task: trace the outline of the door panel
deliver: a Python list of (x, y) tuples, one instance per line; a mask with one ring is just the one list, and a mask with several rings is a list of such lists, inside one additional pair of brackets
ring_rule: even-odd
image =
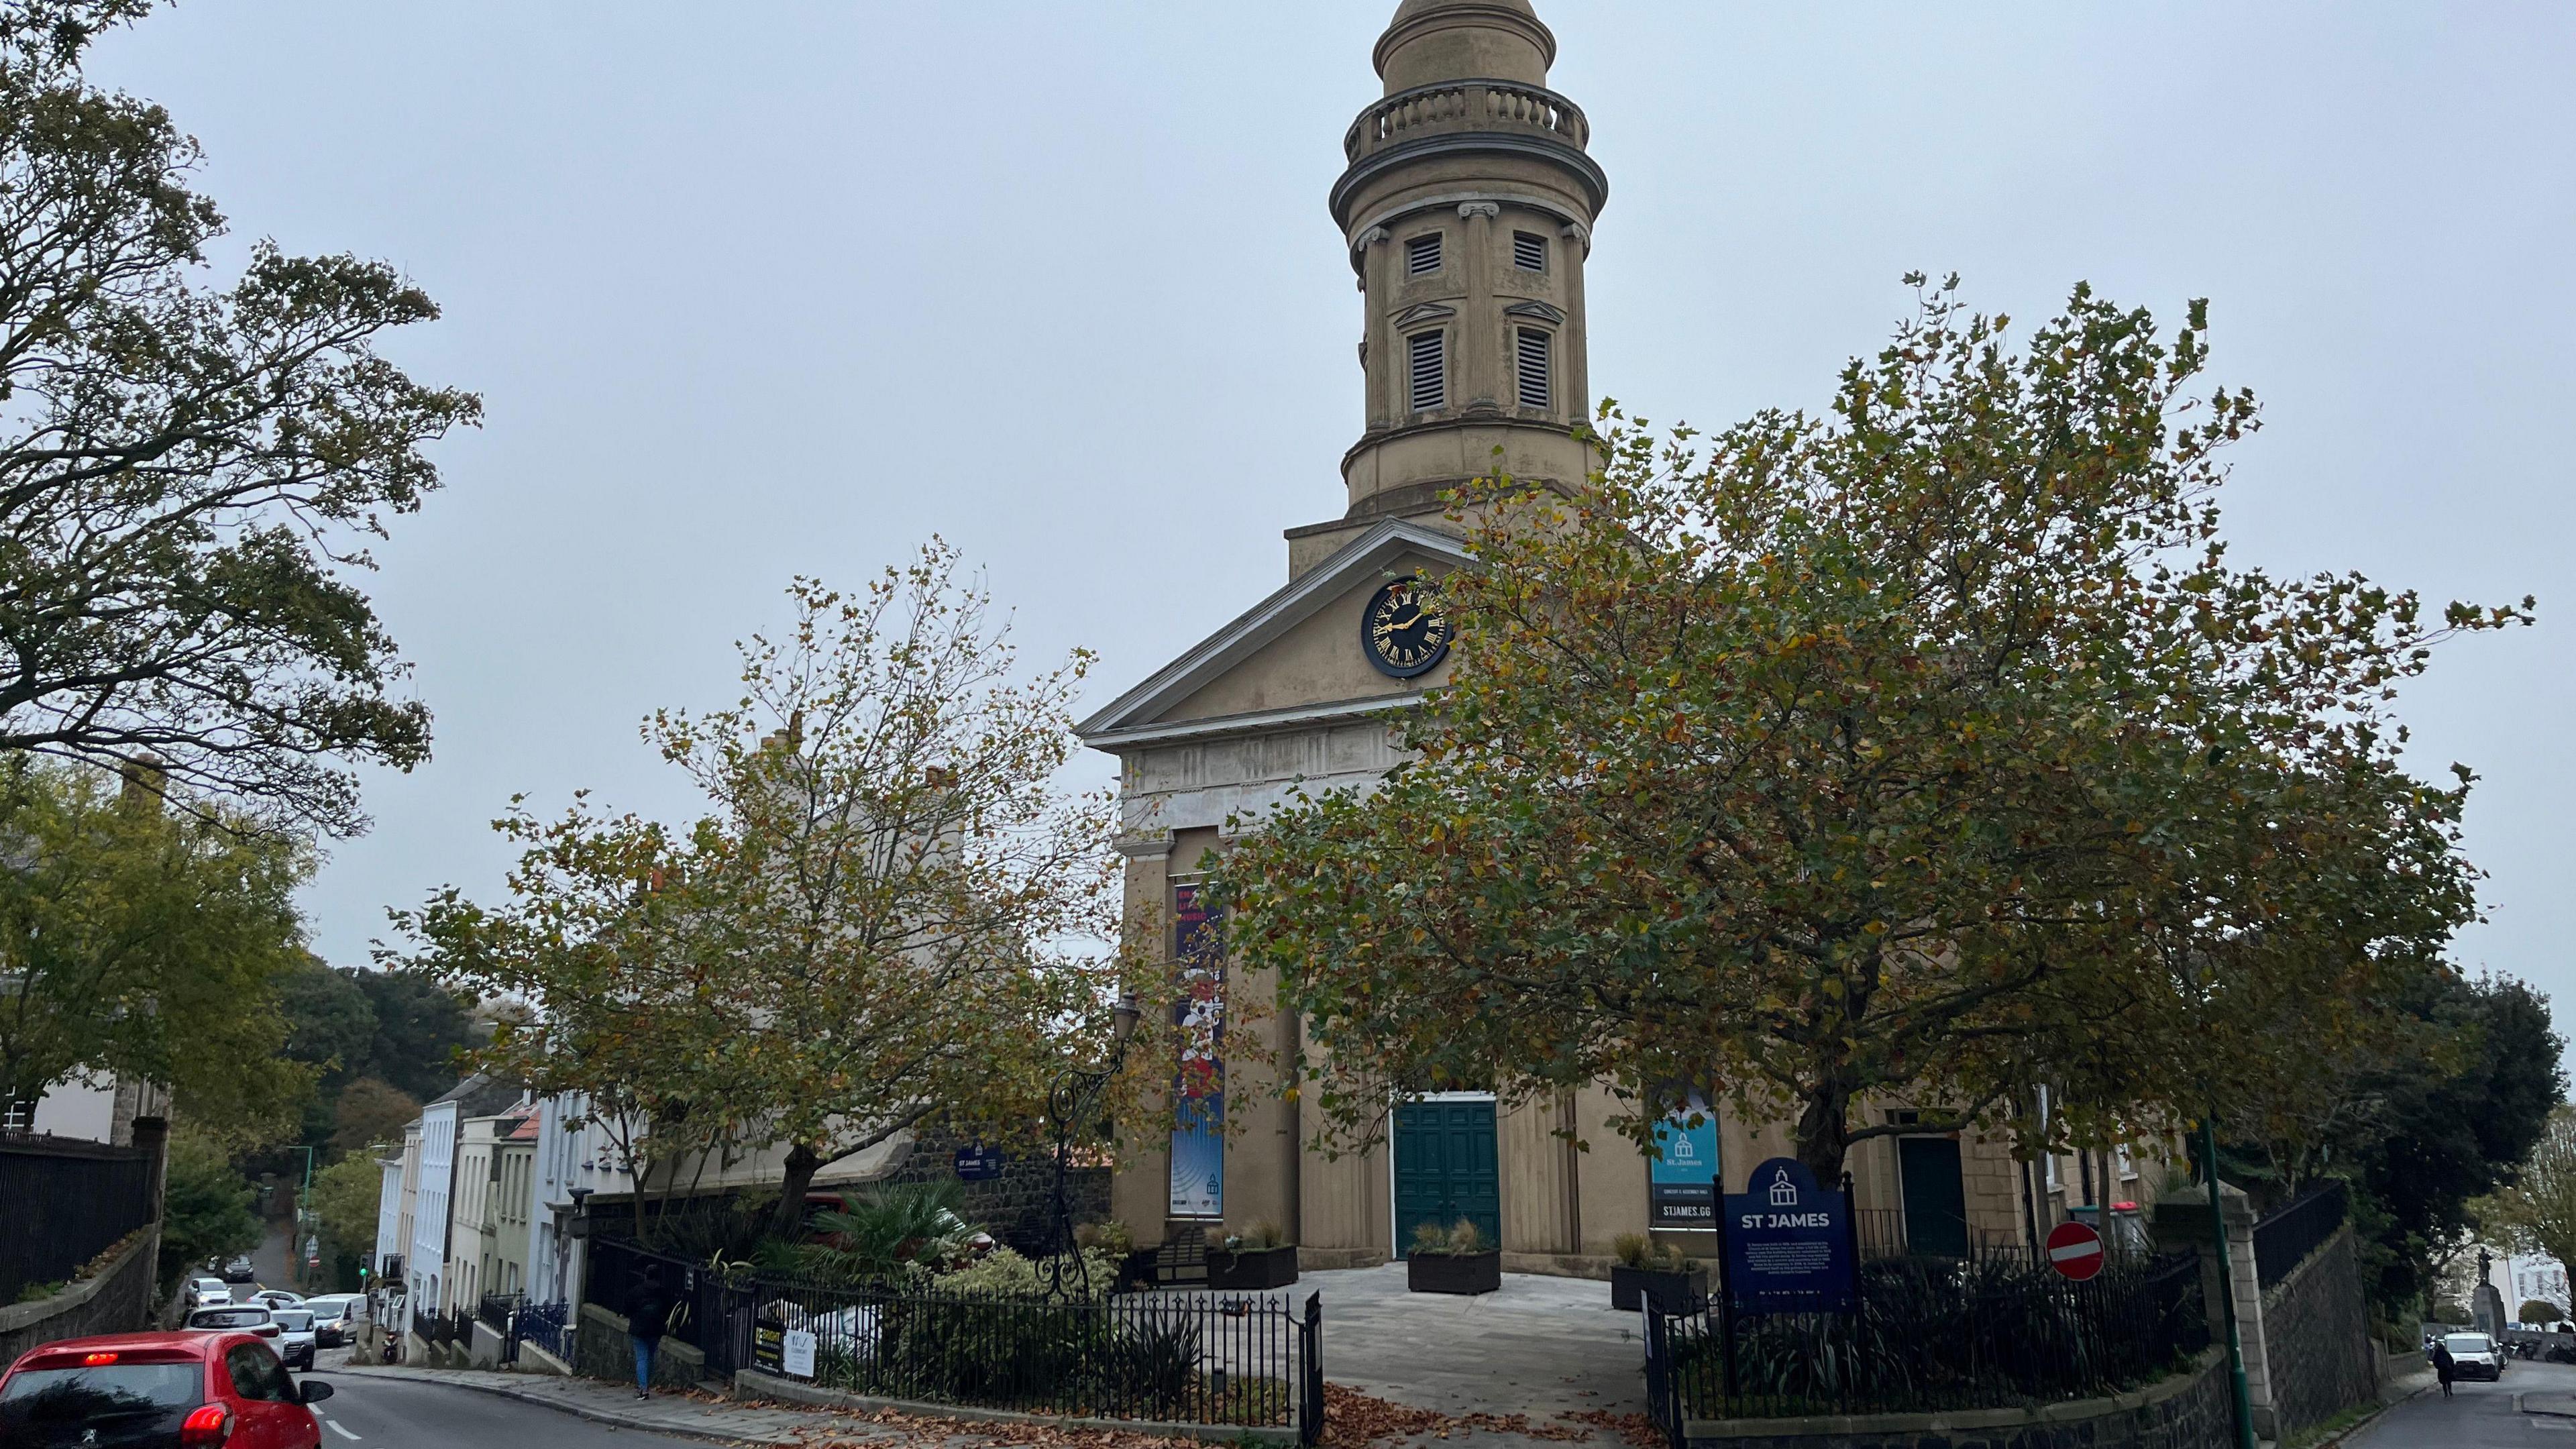
[(1899, 1138), (1900, 1170), (1907, 1244), (1911, 1253), (1964, 1258), (1969, 1250), (1959, 1143), (1955, 1139), (1935, 1137)]
[(1410, 1102), (1396, 1108), (1393, 1141), (1396, 1257), (1407, 1256), (1415, 1227), (1423, 1222), (1452, 1223), (1463, 1217), (1473, 1222), (1496, 1247), (1500, 1244), (1499, 1180), (1495, 1104), (1491, 1101)]

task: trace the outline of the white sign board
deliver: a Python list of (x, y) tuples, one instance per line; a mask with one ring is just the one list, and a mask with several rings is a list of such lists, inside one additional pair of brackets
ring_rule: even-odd
[(782, 1337), (782, 1369), (788, 1376), (810, 1380), (814, 1377), (817, 1339), (815, 1333), (805, 1330), (789, 1330)]

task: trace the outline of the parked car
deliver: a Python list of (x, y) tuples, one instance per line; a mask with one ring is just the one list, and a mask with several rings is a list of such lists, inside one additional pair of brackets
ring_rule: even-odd
[(296, 1384), (264, 1341), (243, 1333), (145, 1333), (72, 1339), (43, 1345), (20, 1356), (0, 1378), (0, 1443), (15, 1449), (72, 1449), (76, 1446), (129, 1446), (134, 1449), (228, 1445), (236, 1449), (310, 1449), (321, 1444), (320, 1424), (307, 1406), (331, 1396), (333, 1386), (317, 1378)]
[(2461, 1379), (2480, 1378), (2498, 1382), (2505, 1367), (2505, 1355), (2495, 1340), (2485, 1333), (2462, 1332), (2445, 1335), (2442, 1342), (2454, 1358), (2454, 1377)]
[(306, 1301), (301, 1295), (285, 1290), (263, 1290), (251, 1295), (247, 1301), (257, 1301), (273, 1309), (303, 1306)]
[(318, 1295), (306, 1300), (302, 1306), (313, 1314), (318, 1346), (338, 1347), (354, 1340), (354, 1323), (362, 1297), (354, 1294)]
[(251, 1334), (265, 1340), (275, 1340), (280, 1332), (272, 1313), (265, 1305), (248, 1303), (201, 1307), (187, 1314), (182, 1326), (185, 1330), (199, 1332), (219, 1331)]
[(279, 1356), (289, 1367), (308, 1372), (314, 1368), (317, 1348), (314, 1314), (301, 1308), (281, 1308), (272, 1310), (273, 1319), (279, 1331), (274, 1347)]
[(220, 1274), (229, 1283), (248, 1283), (255, 1280), (257, 1271), (251, 1257), (245, 1254), (236, 1256), (225, 1263)]

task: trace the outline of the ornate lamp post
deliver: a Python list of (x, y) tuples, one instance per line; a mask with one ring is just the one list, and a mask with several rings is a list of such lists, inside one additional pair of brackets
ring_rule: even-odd
[(1068, 1067), (1057, 1076), (1049, 1091), (1048, 1107), (1054, 1140), (1048, 1252), (1041, 1264), (1049, 1297), (1089, 1296), (1088, 1266), (1074, 1245), (1069, 1194), (1069, 1158), (1071, 1142), (1078, 1125), (1096, 1109), (1098, 1098), (1120, 1065), (1140, 1015), (1135, 996), (1126, 993), (1113, 1006), (1113, 1049), (1107, 1061), (1096, 1068)]

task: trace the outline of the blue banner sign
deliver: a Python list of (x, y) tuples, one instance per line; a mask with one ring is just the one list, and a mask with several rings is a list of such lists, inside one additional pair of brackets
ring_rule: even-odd
[(1752, 1170), (1746, 1193), (1725, 1195), (1724, 1247), (1732, 1295), (1738, 1308), (1753, 1312), (1849, 1312), (1855, 1302), (1848, 1202), (1842, 1192), (1821, 1190), (1806, 1166), (1791, 1158), (1772, 1158)]
[(979, 1146), (966, 1146), (958, 1148), (954, 1155), (954, 1171), (960, 1180), (972, 1182), (992, 1179), (1000, 1176), (1003, 1168), (1003, 1155), (998, 1148)]
[(1718, 1129), (1714, 1110), (1695, 1092), (1686, 1106), (1673, 1110), (1654, 1129), (1657, 1154), (1650, 1166), (1650, 1227), (1659, 1230), (1714, 1230), (1715, 1182), (1720, 1173)]

